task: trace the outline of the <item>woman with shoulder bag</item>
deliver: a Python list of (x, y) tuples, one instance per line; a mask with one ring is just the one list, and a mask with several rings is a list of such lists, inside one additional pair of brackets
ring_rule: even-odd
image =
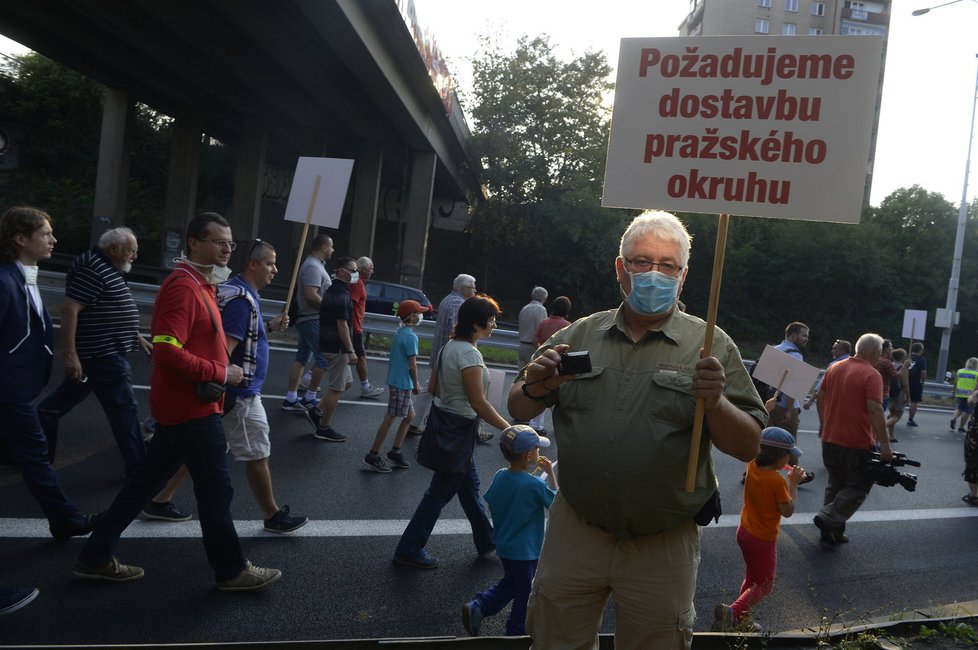
[(474, 542), (479, 555), (486, 558), (495, 548), (492, 527), (480, 495), (480, 479), (472, 457), (478, 433), (480, 419), (501, 430), (509, 426), (508, 422), (497, 412), (486, 398), (490, 374), (475, 343), (491, 336), (499, 310), (492, 298), (472, 297), (460, 305), (453, 337), (442, 349), (432, 392), (436, 395), (426, 427), (419, 443), (418, 459), (421, 464), (434, 470), (430, 484), (401, 538), (394, 555), (395, 563), (426, 569), (436, 568), (439, 560), (426, 550), (425, 546), (444, 506), (456, 495), (472, 527)]

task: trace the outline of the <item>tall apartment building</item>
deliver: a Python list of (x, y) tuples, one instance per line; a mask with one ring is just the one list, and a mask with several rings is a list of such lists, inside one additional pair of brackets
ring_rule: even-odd
[(868, 204), (870, 193), (880, 110), (891, 8), (891, 0), (862, 1), (858, 0), (690, 0), (690, 12), (679, 27), (679, 36), (724, 35), (813, 35), (834, 34), (857, 35), (879, 35), (883, 37), (883, 57), (878, 84), (864, 198), (864, 204)]

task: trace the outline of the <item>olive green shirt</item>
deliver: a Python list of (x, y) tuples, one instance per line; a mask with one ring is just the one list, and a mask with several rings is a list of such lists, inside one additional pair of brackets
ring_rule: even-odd
[[(694, 368), (704, 341), (706, 323), (676, 309), (657, 331), (648, 331), (638, 343), (631, 343), (620, 308), (581, 318), (549, 339), (537, 352), (564, 342), (573, 350), (589, 350), (593, 371), (559, 386), (553, 413), (555, 435), (559, 447), (560, 491), (581, 517), (621, 538), (658, 533), (690, 521), (718, 488), (709, 447), (709, 431), (704, 420), (694, 493), (684, 491), (696, 402), (691, 393)], [(732, 339), (716, 327), (712, 355), (720, 361), (726, 375), (725, 398), (765, 426), (768, 416)]]

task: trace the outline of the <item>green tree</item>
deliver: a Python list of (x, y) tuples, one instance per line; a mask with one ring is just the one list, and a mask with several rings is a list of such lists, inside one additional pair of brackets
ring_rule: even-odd
[(608, 80), (611, 71), (603, 53), (588, 52), (569, 61), (558, 60), (546, 35), (520, 38), (513, 53), (504, 53), (489, 37), (483, 37), (481, 50), (474, 61), (473, 155), (480, 160), (488, 203), (473, 217), (471, 251), (481, 262), (474, 267), (487, 270), (489, 277), (506, 278), (506, 282), (487, 286), (513, 309), (527, 301), (530, 287), (537, 283), (547, 287), (552, 296), (567, 294), (574, 302), (576, 314), (617, 304), (612, 261), (623, 224), (632, 215), (600, 207), (604, 168), (604, 156), (609, 130), (609, 110), (604, 101), (612, 86)]

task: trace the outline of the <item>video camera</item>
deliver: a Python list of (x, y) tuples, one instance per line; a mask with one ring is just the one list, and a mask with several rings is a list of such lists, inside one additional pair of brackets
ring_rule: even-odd
[(878, 452), (871, 452), (869, 457), (862, 464), (860, 470), (877, 485), (888, 487), (895, 486), (898, 482), (906, 491), (915, 491), (917, 482), (917, 476), (913, 474), (902, 472), (895, 468), (903, 466), (920, 467), (920, 462), (907, 458), (905, 454), (894, 452), (891, 462), (884, 462)]

